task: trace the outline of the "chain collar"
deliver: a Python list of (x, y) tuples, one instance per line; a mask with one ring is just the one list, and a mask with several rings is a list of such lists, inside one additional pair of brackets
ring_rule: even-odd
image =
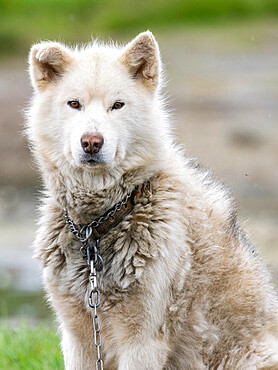
[(134, 198), (138, 191), (138, 186), (133, 191), (127, 194), (122, 200), (115, 204), (113, 208), (103, 215), (89, 223), (84, 225), (76, 225), (71, 218), (70, 218), (66, 209), (64, 209), (64, 214), (66, 219), (66, 223), (68, 224), (71, 231), (82, 243), (86, 243), (88, 239), (92, 236), (94, 239), (98, 239), (105, 234), (111, 229), (117, 225), (126, 215), (130, 213), (133, 208), (134, 204)]

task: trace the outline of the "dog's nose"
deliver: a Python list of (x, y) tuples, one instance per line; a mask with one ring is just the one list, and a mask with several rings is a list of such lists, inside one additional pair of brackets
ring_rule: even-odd
[(90, 154), (97, 154), (101, 148), (103, 144), (104, 140), (102, 135), (98, 133), (85, 133), (81, 138), (81, 145), (83, 149), (84, 152)]

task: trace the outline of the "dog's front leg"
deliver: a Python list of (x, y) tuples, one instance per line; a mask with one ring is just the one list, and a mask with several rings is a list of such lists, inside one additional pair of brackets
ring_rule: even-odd
[(135, 343), (130, 343), (125, 346), (119, 357), (119, 365), (118, 370), (162, 370), (165, 365), (167, 361), (168, 350), (169, 352), (168, 346), (164, 342), (159, 339), (151, 339), (146, 337), (145, 340), (146, 341), (142, 340)]
[(62, 348), (64, 357), (65, 369), (68, 370), (90, 370), (94, 368), (96, 362), (95, 349), (91, 344), (93, 342), (93, 338), (87, 338), (84, 340), (80, 337), (77, 336), (68, 330), (63, 328), (62, 333)]

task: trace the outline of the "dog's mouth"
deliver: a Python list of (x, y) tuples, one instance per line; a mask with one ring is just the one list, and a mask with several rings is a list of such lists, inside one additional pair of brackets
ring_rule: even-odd
[(92, 159), (88, 159), (90, 160), (85, 160), (81, 162), (83, 166), (84, 164), (87, 167), (91, 167), (89, 168), (95, 167), (101, 165), (103, 165), (103, 162), (101, 161), (96, 160)]
[(95, 166), (103, 164), (104, 162), (101, 158), (94, 156), (95, 157), (89, 156), (85, 156), (79, 161), (84, 165), (86, 165), (90, 167), (95, 167)]
[(105, 156), (102, 155), (102, 153), (98, 153), (93, 155), (87, 153), (83, 153), (79, 156), (78, 161), (79, 165), (89, 168), (92, 168), (101, 166), (101, 167), (105, 166), (108, 162), (105, 157)]
[(100, 163), (100, 162), (97, 161), (92, 159), (88, 159), (90, 160), (85, 161), (83, 161), (91, 166), (94, 166)]

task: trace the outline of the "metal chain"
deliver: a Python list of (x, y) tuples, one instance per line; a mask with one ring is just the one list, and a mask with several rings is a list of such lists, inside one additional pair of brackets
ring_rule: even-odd
[[(66, 221), (69, 225), (71, 232), (76, 235), (81, 242), (84, 243), (88, 240), (92, 233), (92, 229), (93, 227), (97, 227), (102, 223), (110, 218), (113, 218), (116, 212), (120, 210), (127, 204), (127, 200), (131, 197), (133, 191), (131, 191), (120, 201), (105, 215), (100, 217), (96, 220), (94, 220), (90, 223), (84, 225), (79, 229), (77, 225), (71, 220), (66, 209), (64, 209), (64, 213), (66, 220)], [(85, 257), (84, 253), (83, 256)]]
[(91, 289), (89, 293), (89, 306), (94, 309), (93, 324), (94, 337), (94, 341), (96, 348), (97, 357), (96, 364), (96, 370), (103, 370), (103, 361), (101, 357), (100, 349), (101, 345), (100, 322), (97, 310), (100, 304), (100, 292), (98, 288), (97, 275), (97, 270), (99, 271), (100, 268), (103, 269), (103, 263), (99, 253), (98, 245), (100, 240), (96, 240), (92, 247), (90, 240), (87, 244), (87, 263), (90, 267), (90, 273), (89, 278), (91, 286)]
[(96, 370), (103, 370), (103, 362), (100, 349), (101, 345), (100, 322), (97, 310), (100, 304), (100, 291), (98, 287), (97, 272), (103, 270), (103, 261), (99, 253), (99, 239), (93, 241), (91, 237), (93, 229), (93, 227), (98, 227), (102, 222), (106, 221), (110, 218), (113, 218), (116, 212), (120, 210), (126, 205), (128, 200), (132, 196), (132, 191), (126, 195), (124, 199), (118, 202), (106, 215), (102, 216), (88, 224), (84, 225), (80, 228), (70, 218), (66, 209), (64, 209), (64, 213), (66, 220), (66, 222), (69, 226), (71, 232), (81, 241), (82, 245), (80, 249), (83, 258), (86, 259), (87, 263), (90, 268), (90, 272), (89, 279), (91, 287), (88, 300), (89, 306), (94, 309), (93, 323), (94, 339), (97, 355)]

